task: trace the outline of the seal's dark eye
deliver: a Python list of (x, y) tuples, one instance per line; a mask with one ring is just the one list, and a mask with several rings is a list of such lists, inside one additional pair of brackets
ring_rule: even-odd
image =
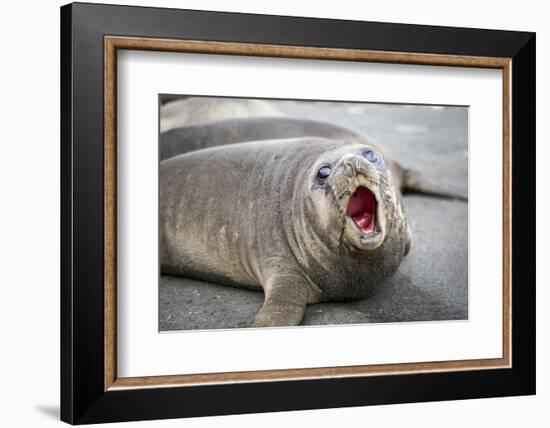
[(378, 158), (377, 154), (373, 151), (369, 149), (364, 151), (363, 154), (364, 157), (371, 162), (374, 163), (378, 162)]
[(324, 179), (328, 178), (331, 173), (331, 168), (328, 166), (324, 166), (320, 168), (317, 173), (317, 178), (321, 180), (326, 180)]

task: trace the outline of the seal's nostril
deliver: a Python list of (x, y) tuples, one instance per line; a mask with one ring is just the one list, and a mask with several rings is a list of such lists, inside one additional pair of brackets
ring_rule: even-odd
[(348, 177), (353, 177), (356, 173), (356, 168), (352, 165), (350, 161), (346, 161), (344, 165), (344, 174)]

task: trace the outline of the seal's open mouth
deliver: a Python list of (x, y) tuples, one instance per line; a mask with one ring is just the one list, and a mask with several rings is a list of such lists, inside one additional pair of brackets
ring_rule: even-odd
[(359, 186), (350, 198), (347, 209), (347, 214), (364, 234), (370, 234), (375, 231), (376, 215), (376, 207), (377, 203), (374, 195), (367, 187)]

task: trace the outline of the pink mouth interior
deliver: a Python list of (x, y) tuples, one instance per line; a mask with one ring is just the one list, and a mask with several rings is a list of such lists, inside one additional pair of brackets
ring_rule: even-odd
[(364, 233), (372, 233), (374, 230), (376, 215), (376, 200), (374, 194), (368, 189), (364, 187), (359, 187), (350, 198), (347, 209), (347, 214)]

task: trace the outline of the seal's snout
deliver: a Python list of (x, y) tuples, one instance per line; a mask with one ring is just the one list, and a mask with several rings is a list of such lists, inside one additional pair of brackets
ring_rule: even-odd
[(378, 169), (380, 164), (371, 162), (366, 156), (355, 154), (346, 154), (338, 163), (331, 183), (332, 189), (339, 206), (339, 211), (344, 221), (344, 232), (352, 246), (360, 250), (373, 250), (382, 244), (385, 238), (385, 227), (386, 223), (384, 207), (380, 192), (382, 179)]
[(347, 208), (347, 214), (362, 232), (368, 234), (374, 232), (376, 219), (376, 210), (377, 204), (375, 196), (367, 187), (360, 186), (355, 191), (350, 198)]
[(343, 173), (346, 177), (351, 178), (360, 173), (364, 173), (366, 169), (364, 163), (362, 159), (356, 156), (351, 156), (343, 161)]
[(377, 182), (375, 168), (367, 161), (362, 157), (354, 155), (346, 158), (343, 162), (343, 173), (347, 178), (352, 180), (351, 187), (351, 195), (348, 202), (346, 212), (347, 216), (351, 218), (357, 227), (365, 234), (371, 234), (375, 231), (377, 207), (377, 200), (376, 196), (370, 188), (373, 181)]

